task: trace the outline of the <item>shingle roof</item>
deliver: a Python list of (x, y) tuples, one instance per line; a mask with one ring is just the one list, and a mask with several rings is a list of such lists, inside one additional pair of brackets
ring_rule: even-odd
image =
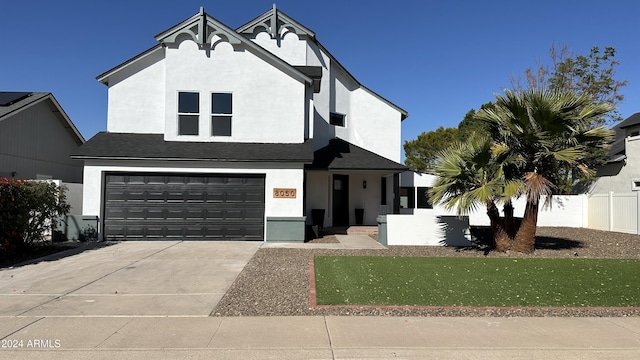
[[(24, 97), (6, 106), (0, 106), (0, 118), (1, 118), (8, 114), (20, 109), (45, 97), (51, 93), (45, 92), (31, 92), (28, 96)], [(0, 92), (0, 94), (18, 94), (18, 92)]]
[(84, 144), (72, 157), (78, 159), (126, 159), (169, 160), (198, 160), (246, 162), (253, 161), (296, 162), (311, 163), (313, 159), (312, 140), (297, 144), (253, 143), (211, 142), (199, 142), (165, 141), (163, 134), (141, 134), (100, 132)]
[(339, 170), (375, 170), (401, 172), (409, 169), (405, 166), (400, 164), (338, 138), (330, 140), (328, 145), (314, 152), (314, 163), (307, 167), (309, 169)]
[(624, 129), (625, 128), (640, 124), (640, 113), (635, 113), (628, 118), (616, 125), (614, 128)]
[(618, 162), (626, 159), (625, 148), (625, 128), (631, 127), (640, 124), (640, 113), (635, 113), (623, 121), (619, 123), (612, 128), (615, 132), (615, 138), (609, 150), (609, 156), (606, 160), (607, 164), (608, 163)]

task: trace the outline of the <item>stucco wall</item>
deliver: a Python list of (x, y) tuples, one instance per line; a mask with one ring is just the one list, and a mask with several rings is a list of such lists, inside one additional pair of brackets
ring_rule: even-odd
[(636, 181), (640, 182), (640, 136), (625, 138), (625, 146), (626, 160), (621, 163), (617, 163), (609, 164), (598, 170), (597, 176), (597, 180), (593, 185), (589, 192), (592, 194), (606, 193), (610, 192), (623, 193), (635, 191), (633, 184)]
[[(165, 139), (183, 141), (251, 142), (270, 143), (303, 143), (306, 117), (305, 94), (306, 84), (290, 76), (247, 50), (240, 51), (227, 42), (219, 42), (212, 51), (200, 49), (192, 40), (183, 40), (177, 48), (167, 48), (166, 53), (165, 124)], [(200, 93), (200, 127), (198, 136), (177, 136), (177, 100), (179, 91), (195, 91)], [(231, 93), (233, 97), (232, 136), (211, 136), (211, 92)]]
[[(400, 112), (362, 87), (356, 82), (315, 45), (310, 43), (307, 48), (307, 64), (314, 66), (323, 66), (323, 74), (320, 93), (314, 94), (315, 115), (314, 120), (314, 148), (318, 149), (327, 145), (330, 139), (338, 137), (358, 146), (378, 154), (393, 161), (400, 162), (401, 158), (401, 116)], [(345, 115), (345, 127), (335, 126), (329, 123), (329, 116), (332, 111)]]
[[(353, 173), (349, 174), (349, 218), (351, 226), (356, 224), (355, 209), (364, 209), (363, 225), (377, 225), (376, 219), (379, 214), (381, 205), (381, 177), (387, 177), (387, 207), (391, 209), (392, 193), (392, 177), (388, 177), (383, 174)], [(333, 198), (333, 190), (332, 185), (333, 173), (318, 171), (309, 171), (307, 174), (307, 196), (306, 205), (307, 223), (311, 224), (311, 217), (312, 209), (325, 209), (324, 227), (328, 227), (333, 225)], [(366, 180), (366, 189), (362, 186)]]
[(278, 39), (274, 39), (265, 31), (258, 32), (251, 40), (288, 63), (292, 65), (306, 65), (306, 41), (301, 39), (293, 32), (288, 31), (285, 29), (284, 37)]
[(164, 48), (160, 48), (147, 56), (111, 75), (109, 79), (107, 131), (112, 132), (135, 133), (151, 133), (160, 134), (164, 132), (165, 110), (165, 73)]
[(306, 196), (306, 205), (307, 223), (311, 225), (312, 221), (311, 215), (312, 213), (312, 209), (324, 209), (325, 211), (323, 225), (326, 227), (331, 226), (332, 222), (330, 204), (331, 206), (331, 174), (327, 172), (321, 172), (307, 171)]
[(353, 143), (396, 162), (400, 163), (402, 150), (401, 143), (401, 116), (400, 112), (383, 102), (363, 88), (359, 88), (351, 93), (351, 115), (352, 123), (356, 126), (352, 130), (349, 138), (353, 140)]
[(439, 245), (460, 246), (467, 246), (472, 243), (465, 237), (465, 233), (469, 226), (469, 219), (466, 217), (459, 218), (455, 216), (444, 215), (437, 209), (415, 209), (415, 213), (412, 215), (401, 214), (387, 215), (387, 245), (408, 245), (415, 246), (422, 245), (435, 246)]

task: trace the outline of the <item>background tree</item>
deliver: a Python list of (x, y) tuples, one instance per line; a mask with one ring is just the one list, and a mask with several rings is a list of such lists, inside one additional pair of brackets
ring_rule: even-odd
[[(481, 136), (489, 136), (488, 127), (483, 121), (475, 119), (476, 110), (470, 109), (460, 123), (457, 128), (448, 128), (440, 127), (434, 131), (424, 132), (419, 135), (417, 139), (405, 142), (404, 146), (405, 154), (405, 165), (414, 171), (425, 172), (431, 172), (436, 159), (441, 151), (447, 148), (456, 141), (467, 141), (474, 134)], [(490, 102), (481, 106), (481, 109), (490, 108), (494, 105)]]
[(441, 126), (434, 131), (424, 132), (418, 135), (417, 139), (409, 141), (405, 141), (404, 148), (406, 158), (405, 165), (413, 171), (424, 172), (429, 172), (432, 170), (439, 152), (449, 146), (457, 140), (458, 132), (458, 128), (445, 128)]
[[(463, 142), (468, 141), (473, 134), (477, 135), (481, 137), (485, 137), (490, 136), (489, 132), (489, 128), (487, 124), (483, 121), (475, 118), (476, 110), (471, 108), (465, 115), (462, 121), (458, 125), (458, 139)], [(489, 102), (481, 105), (480, 109), (490, 109), (494, 107), (494, 103)]]
[(547, 89), (566, 93), (573, 92), (579, 95), (586, 95), (595, 103), (607, 103), (615, 109), (598, 119), (593, 119), (595, 127), (606, 124), (610, 125), (623, 119), (616, 109), (617, 105), (624, 100), (624, 95), (619, 91), (629, 83), (625, 80), (618, 80), (614, 79), (616, 67), (621, 63), (615, 57), (616, 51), (614, 47), (607, 46), (602, 50), (596, 46), (592, 47), (588, 55), (575, 55), (567, 45), (558, 48), (553, 44), (549, 50), (550, 64), (539, 63), (536, 69), (529, 68), (525, 69), (525, 84), (512, 77), (512, 88), (518, 91), (528, 89)]
[[(571, 92), (586, 96), (594, 103), (604, 103), (612, 106), (614, 110), (603, 115), (592, 119), (590, 126), (594, 128), (604, 125), (611, 125), (623, 119), (616, 109), (617, 105), (624, 100), (624, 96), (620, 92), (623, 87), (627, 85), (627, 81), (615, 80), (615, 71), (620, 62), (615, 57), (615, 47), (606, 46), (603, 51), (598, 47), (592, 47), (588, 55), (574, 55), (567, 45), (560, 48), (552, 45), (549, 51), (550, 59), (550, 64), (539, 63), (536, 69), (526, 68), (525, 73), (525, 84), (512, 78), (512, 84), (515, 90), (536, 89), (540, 90), (547, 89), (566, 93)], [(581, 183), (583, 188), (591, 180), (582, 173), (573, 171), (565, 166), (558, 170), (558, 177), (556, 185), (552, 191), (557, 194), (573, 194), (577, 185)], [(593, 168), (602, 165), (607, 153), (606, 149), (600, 148), (595, 148), (585, 152), (583, 161)]]
[[(592, 171), (584, 160), (590, 148), (604, 148), (613, 133), (603, 127), (593, 128), (594, 119), (601, 118), (613, 108), (607, 103), (594, 103), (589, 96), (548, 90), (532, 89), (518, 92), (505, 91), (505, 96), (496, 95), (495, 107), (480, 110), (474, 117), (487, 123), (492, 140), (478, 149), (485, 149), (479, 152), (468, 146), (443, 152), (435, 167), (435, 173), (439, 178), (430, 193), (432, 202), (441, 202), (448, 208), (457, 207), (458, 214), (465, 214), (481, 203), (485, 203), (491, 223), (494, 241), (497, 250), (504, 251), (509, 249), (528, 253), (534, 250), (539, 203), (543, 195), (550, 202), (553, 188), (557, 186), (560, 169), (568, 168), (588, 174)], [(521, 194), (527, 198), (524, 216), (518, 228), (514, 222), (511, 200)], [(504, 218), (497, 216), (496, 201), (504, 203)]]

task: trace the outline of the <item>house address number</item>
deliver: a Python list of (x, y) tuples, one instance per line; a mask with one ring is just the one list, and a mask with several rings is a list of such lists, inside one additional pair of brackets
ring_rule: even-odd
[(273, 197), (276, 198), (296, 198), (296, 189), (294, 188), (274, 188)]

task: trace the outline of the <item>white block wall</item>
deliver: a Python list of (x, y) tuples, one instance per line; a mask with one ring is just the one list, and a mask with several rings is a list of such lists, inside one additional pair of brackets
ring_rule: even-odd
[(459, 218), (455, 216), (447, 215), (443, 215), (440, 209), (417, 209), (413, 215), (403, 214), (399, 214), (387, 215), (387, 245), (428, 245), (435, 246), (439, 245), (458, 246), (467, 246), (472, 244), (465, 235), (469, 226), (468, 218)]
[[(588, 221), (588, 213), (587, 196), (583, 194), (581, 195), (563, 195), (553, 196), (552, 205), (548, 208), (542, 205), (545, 199), (542, 199), (539, 207), (538, 222), (538, 226), (559, 227), (587, 227)], [(488, 214), (487, 216), (485, 206), (479, 206), (478, 210), (469, 214), (470, 225), (475, 226), (490, 226)], [(523, 217), (526, 204), (526, 198), (519, 198), (513, 202), (514, 208), (514, 217)], [(498, 206), (502, 211), (502, 206)]]

